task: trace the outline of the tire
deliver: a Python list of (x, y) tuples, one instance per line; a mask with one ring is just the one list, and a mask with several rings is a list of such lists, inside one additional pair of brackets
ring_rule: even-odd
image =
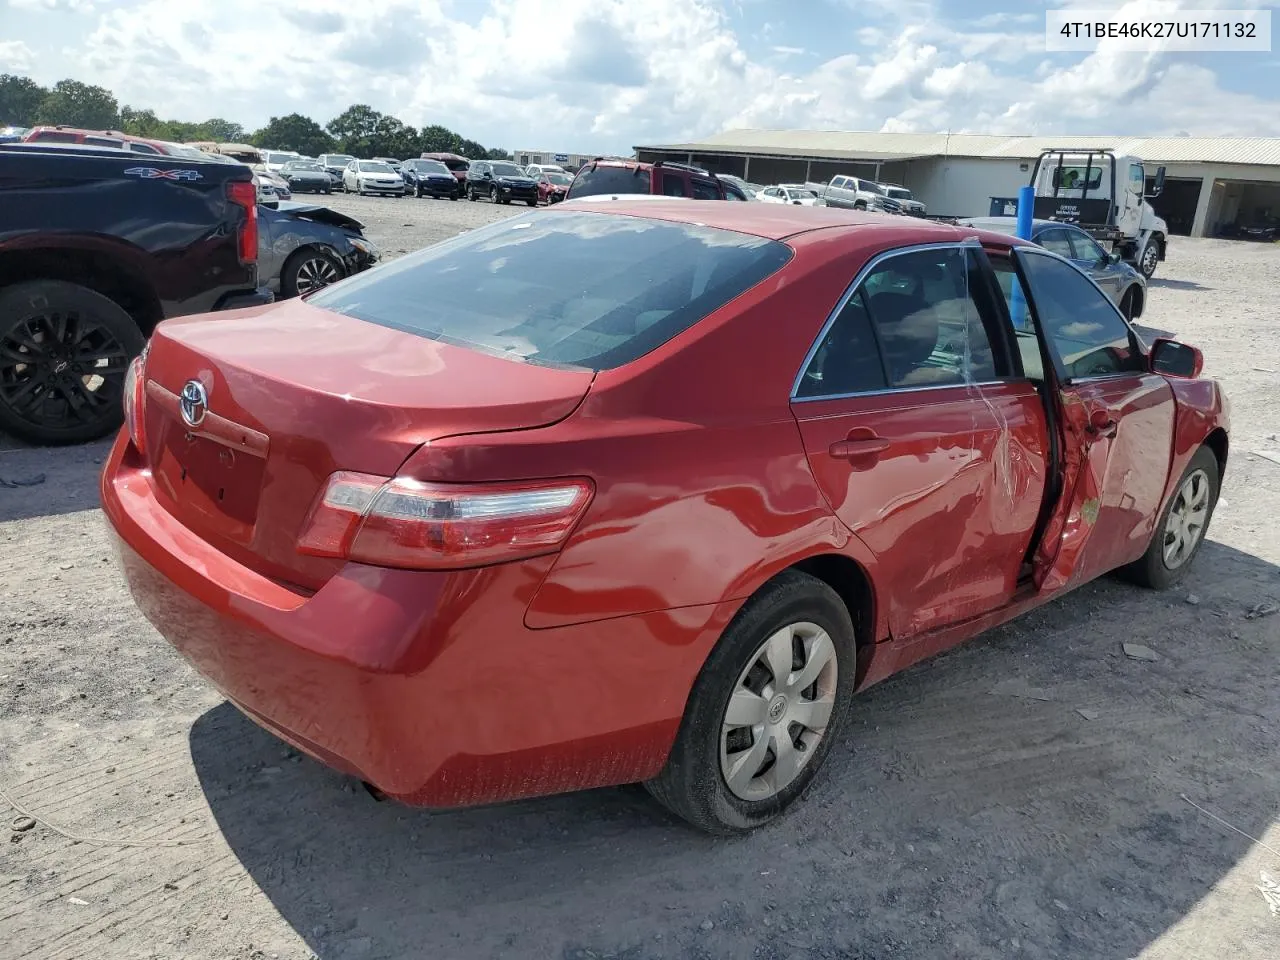
[(867, 210), (867, 204), (863, 201), (856, 201), (853, 207), (854, 210), (865, 211)]
[[(1220, 478), (1218, 461), (1213, 451), (1206, 446), (1201, 446), (1192, 458), (1179, 480), (1174, 493), (1160, 516), (1147, 551), (1140, 559), (1118, 571), (1122, 577), (1139, 585), (1154, 589), (1168, 589), (1184, 578), (1203, 544), (1218, 499)], [(1195, 516), (1194, 504), (1203, 498), (1202, 522), (1196, 532), (1193, 544), (1172, 566), (1166, 552), (1170, 535), (1169, 528), (1172, 515), (1186, 505), (1192, 507), (1190, 515)], [(1193, 482), (1198, 474), (1204, 484), (1203, 494), (1197, 493)]]
[(1122, 297), (1118, 306), (1120, 311), (1126, 320), (1130, 321), (1134, 320), (1134, 315), (1135, 295), (1134, 290), (1131, 286), (1125, 292)]
[[(828, 753), (847, 712), (854, 684), (856, 638), (849, 612), (833, 588), (806, 574), (788, 570), (765, 585), (745, 604), (721, 636), (694, 683), (675, 743), (662, 771), (644, 786), (662, 805), (703, 831), (724, 836), (757, 828), (781, 814), (808, 786)], [(792, 676), (798, 654), (796, 644), (815, 661), (821, 651), (824, 660), (818, 679), (803, 691), (768, 693), (776, 681), (764, 664), (763, 651), (790, 626)], [(804, 696), (811, 693), (831, 706), (824, 728), (815, 730), (785, 719), (805, 704), (817, 702)], [(790, 755), (800, 766), (778, 790), (769, 780), (777, 771), (777, 747), (786, 738), (793, 743)], [(761, 710), (759, 723), (736, 725), (726, 733), (725, 718), (731, 700)], [(737, 756), (737, 770), (763, 775), (739, 777), (732, 788), (725, 772)], [(808, 735), (808, 747), (796, 747), (792, 737)], [(813, 630), (826, 635), (826, 647)]]
[(1156, 239), (1153, 237), (1148, 239), (1138, 256), (1136, 265), (1140, 272), (1149, 280), (1154, 274), (1159, 261), (1159, 245)]
[(324, 195), (330, 195), (332, 189), (328, 187), (324, 187), (320, 192)]
[(535, 197), (535, 199), (527, 200), (526, 202), (529, 207), (535, 207), (538, 205), (538, 201)]
[(476, 202), (477, 198), (474, 188), (468, 186), (467, 191), (467, 199), (472, 202)]
[[(0, 289), (0, 428), (29, 443), (48, 445), (75, 444), (95, 440), (119, 428), (123, 420), (123, 384), (128, 365), (142, 350), (146, 339), (131, 316), (116, 302), (84, 287), (63, 281), (35, 280)], [(9, 359), (15, 354), (33, 356), (32, 363), (19, 363)], [(76, 338), (58, 343), (59, 332)], [(39, 354), (31, 349), (33, 341), (41, 346)], [(74, 325), (65, 324), (66, 318), (75, 318)]]
[(328, 251), (313, 247), (308, 247), (296, 251), (287, 259), (281, 271), (281, 292), (285, 298), (291, 298), (315, 291), (346, 277), (346, 271), (340, 261)]

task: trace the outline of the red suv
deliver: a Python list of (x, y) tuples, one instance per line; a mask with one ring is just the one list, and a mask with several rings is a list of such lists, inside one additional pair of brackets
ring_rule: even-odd
[(566, 198), (570, 200), (593, 196), (648, 194), (697, 199), (724, 200), (729, 198), (723, 182), (713, 174), (704, 169), (686, 164), (664, 161), (649, 163), (632, 160), (597, 158), (580, 169), (569, 188)]
[(27, 132), (22, 138), (23, 142), (82, 144), (88, 146), (111, 147), (149, 155), (165, 155), (170, 153), (170, 144), (160, 141), (137, 137), (118, 131), (109, 130), (95, 131), (62, 126), (38, 126)]

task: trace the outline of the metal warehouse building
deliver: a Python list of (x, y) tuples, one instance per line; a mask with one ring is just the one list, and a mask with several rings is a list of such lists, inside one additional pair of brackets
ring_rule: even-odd
[(1015, 197), (1019, 187), (1028, 183), (1033, 164), (1042, 149), (1057, 147), (1088, 147), (1111, 150), (1143, 159), (1150, 179), (1159, 165), (1167, 167), (1164, 192), (1152, 203), (1174, 234), (1215, 237), (1239, 223), (1280, 215), (1280, 138), (1252, 138), (1012, 136), (885, 133), (826, 131), (781, 131), (747, 129), (729, 131), (703, 141), (635, 147), (639, 160), (678, 159), (765, 185), (786, 182), (825, 181), (840, 173), (905, 186), (926, 204), (932, 216), (978, 216), (990, 213), (993, 199)]

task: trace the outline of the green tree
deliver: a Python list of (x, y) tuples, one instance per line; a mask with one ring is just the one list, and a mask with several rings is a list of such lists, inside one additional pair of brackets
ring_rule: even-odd
[(112, 129), (119, 123), (118, 103), (111, 91), (101, 87), (88, 85), (76, 80), (60, 80), (44, 98), (37, 109), (35, 117), (36, 122), (44, 124), (56, 124), (89, 129)]
[(337, 140), (340, 151), (357, 156), (367, 157), (372, 155), (371, 142), (384, 115), (365, 104), (357, 104), (349, 107), (328, 123), (326, 129)]
[(489, 148), (486, 152), (487, 159), (498, 160), (507, 160), (509, 161), (513, 159), (511, 153), (501, 148)]
[(8, 74), (0, 74), (0, 125), (11, 124), (18, 126), (30, 126), (34, 124), (38, 108), (50, 91), (27, 77)]
[(283, 117), (272, 117), (267, 125), (253, 134), (250, 140), (254, 145), (271, 149), (296, 151), (308, 156), (315, 156), (333, 151), (334, 139), (313, 120), (298, 113), (294, 113)]
[(153, 110), (147, 109), (137, 109), (125, 104), (120, 110), (120, 129), (124, 132), (135, 136), (162, 139), (161, 133), (167, 133), (170, 125), (159, 119)]
[(212, 140), (216, 142), (243, 142), (246, 138), (246, 132), (241, 124), (219, 118), (212, 118), (195, 125), (204, 136), (190, 138)]
[(419, 145), (422, 152), (442, 152), (459, 153), (461, 149), (462, 139), (458, 134), (440, 125), (433, 125), (422, 128), (419, 138)]

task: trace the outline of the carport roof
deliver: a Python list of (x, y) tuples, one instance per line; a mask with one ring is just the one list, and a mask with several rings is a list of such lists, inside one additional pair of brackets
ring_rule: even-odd
[(1107, 148), (1158, 163), (1223, 163), (1280, 166), (1280, 138), (1244, 137), (1158, 137), (1144, 138), (1120, 136), (1025, 136), (827, 131), (741, 129), (727, 131), (701, 141), (639, 146), (636, 151), (706, 154), (718, 154), (889, 162), (949, 155), (959, 157), (1033, 159), (1044, 149), (1056, 147), (1084, 147)]

